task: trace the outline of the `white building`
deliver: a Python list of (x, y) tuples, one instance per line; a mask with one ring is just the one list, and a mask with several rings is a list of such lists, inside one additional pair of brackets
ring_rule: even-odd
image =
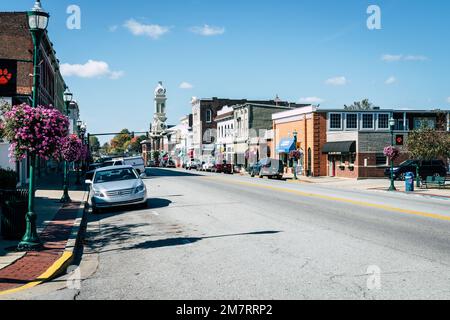
[(217, 126), (217, 144), (216, 149), (218, 152), (216, 160), (221, 161), (225, 160), (229, 163), (233, 163), (234, 157), (234, 146), (235, 130), (234, 111), (233, 107), (226, 106), (219, 110), (216, 118)]

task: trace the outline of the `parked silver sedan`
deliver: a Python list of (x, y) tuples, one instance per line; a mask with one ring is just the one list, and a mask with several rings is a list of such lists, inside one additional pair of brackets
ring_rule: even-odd
[(115, 166), (97, 169), (94, 174), (93, 180), (86, 180), (86, 184), (90, 185), (90, 197), (93, 213), (97, 213), (99, 209), (121, 206), (138, 205), (147, 206), (147, 189), (144, 183), (136, 171), (132, 166)]

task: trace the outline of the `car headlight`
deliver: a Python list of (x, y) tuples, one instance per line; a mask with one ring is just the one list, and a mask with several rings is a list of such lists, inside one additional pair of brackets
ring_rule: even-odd
[(140, 193), (144, 191), (145, 189), (145, 185), (143, 184), (139, 186), (135, 189), (135, 193)]
[(94, 191), (94, 196), (103, 198), (104, 197), (106, 196), (100, 191)]

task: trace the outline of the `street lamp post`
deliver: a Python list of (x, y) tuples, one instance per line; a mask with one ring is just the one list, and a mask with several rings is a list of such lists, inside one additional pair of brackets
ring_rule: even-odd
[[(64, 184), (63, 188), (64, 192), (62, 197), (60, 201), (62, 203), (67, 203), (71, 202), (68, 189), (69, 189), (69, 165), (68, 161), (64, 160)], [(66, 87), (66, 90), (64, 94), (64, 98), (66, 110), (66, 114), (69, 118), (70, 112), (69, 114), (70, 102), (71, 104), (73, 98), (73, 94)]]
[[(34, 49), (33, 54), (33, 80), (32, 103), (32, 107), (36, 108), (38, 104), (37, 98), (38, 100), (39, 81), (38, 77), (39, 59), (39, 48), (42, 37), (48, 27), (49, 14), (43, 11), (40, 1), (37, 0), (32, 10), (27, 13), (28, 21), (28, 26), (32, 37)], [(35, 189), (35, 171), (37, 159), (36, 154), (30, 154), (29, 161), (29, 187), (28, 210), (26, 217), (26, 231), (24, 236), (18, 247), (18, 251), (37, 250), (42, 247), (42, 243), (37, 233), (36, 225), (37, 215), (34, 211)]]
[[(298, 180), (297, 173), (297, 160), (298, 159), (294, 158), (294, 180)], [(298, 134), (299, 133), (295, 130), (293, 134), (294, 138), (294, 142), (295, 150), (297, 150)]]
[[(389, 190), (390, 191), (396, 191), (394, 175), (394, 159), (391, 158), (390, 161), (391, 168), (390, 172), (390, 176), (391, 184)], [(394, 147), (394, 135), (395, 125), (396, 123), (394, 118), (391, 118), (389, 122), (391, 135), (391, 146)]]

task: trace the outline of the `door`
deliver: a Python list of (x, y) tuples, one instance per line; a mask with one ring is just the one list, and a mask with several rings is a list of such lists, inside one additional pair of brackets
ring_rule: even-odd
[(308, 150), (308, 158), (307, 160), (308, 164), (307, 169), (308, 167), (308, 176), (311, 176), (312, 174), (312, 151), (310, 147)]
[(329, 176), (331, 177), (335, 177), (336, 175), (336, 161), (334, 156), (329, 156)]

